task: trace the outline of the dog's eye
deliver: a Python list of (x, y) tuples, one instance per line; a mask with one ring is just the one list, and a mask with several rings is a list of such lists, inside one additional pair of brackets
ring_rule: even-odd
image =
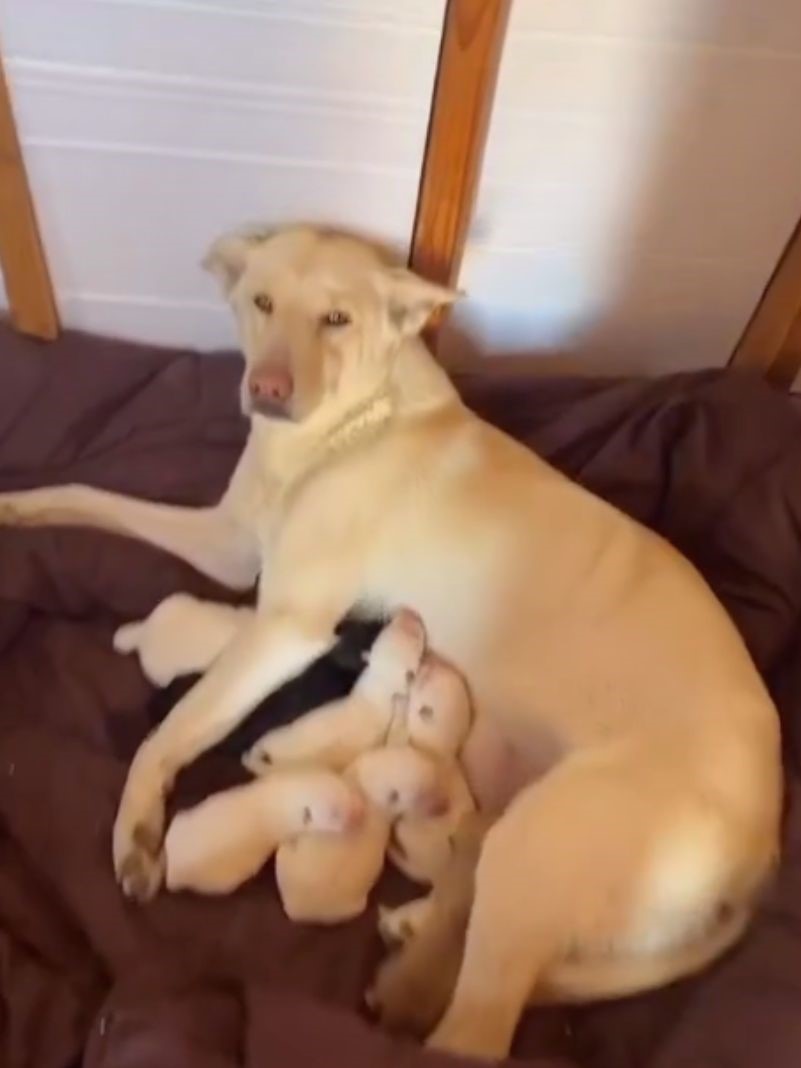
[(351, 320), (350, 316), (345, 312), (336, 308), (323, 316), (322, 322), (324, 326), (333, 327), (342, 327), (350, 324)]
[(273, 304), (271, 299), (267, 294), (259, 293), (253, 297), (253, 303), (263, 314), (268, 315), (272, 314), (273, 310)]

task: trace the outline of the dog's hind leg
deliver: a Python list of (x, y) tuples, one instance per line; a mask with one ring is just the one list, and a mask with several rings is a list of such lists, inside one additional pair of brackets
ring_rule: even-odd
[(20, 526), (48, 526), (91, 527), (138, 539), (162, 549), (183, 560), (202, 573), (232, 589), (246, 590), (255, 583), (259, 569), (258, 543), (254, 534), (243, 527), (225, 507), (193, 508), (168, 505), (142, 500), (83, 485), (66, 485), (0, 494), (0, 524)]
[[(635, 761), (615, 754), (572, 755), (540, 781), (525, 788), (486, 835), (478, 863), (462, 963), (450, 1005), (429, 1040), (430, 1046), (465, 1055), (500, 1059), (508, 1054), (519, 1019), (539, 984), (555, 964), (576, 954), (613, 952), (649, 923), (649, 935), (660, 936), (659, 922), (643, 913), (643, 895), (661, 834), (670, 829), (675, 806), (657, 783), (652, 790), (647, 772)], [(711, 892), (707, 889), (699, 900), (698, 914), (702, 914)]]
[[(443, 1015), (452, 996), (461, 965), (466, 929), (474, 894), (474, 878), (484, 836), (492, 821), (491, 817), (475, 812), (466, 816), (453, 837), (451, 857), (435, 879), (430, 896), (413, 902), (415, 927), (399, 949), (388, 957), (379, 967), (372, 986), (365, 995), (366, 1003), (384, 1026), (423, 1038)], [(408, 914), (409, 904), (392, 914)]]

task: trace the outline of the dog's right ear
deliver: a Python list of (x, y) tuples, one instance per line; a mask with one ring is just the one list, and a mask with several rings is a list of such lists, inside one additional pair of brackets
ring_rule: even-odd
[(248, 256), (254, 247), (266, 241), (273, 231), (265, 227), (254, 227), (222, 235), (214, 241), (201, 262), (202, 267), (217, 278), (225, 295), (229, 294), (244, 270)]
[(437, 309), (452, 303), (461, 297), (462, 293), (452, 288), (428, 281), (410, 270), (400, 267), (383, 268), (380, 276), (380, 284), (386, 295), (389, 318), (393, 326), (404, 336), (411, 336), (419, 334), (426, 323)]

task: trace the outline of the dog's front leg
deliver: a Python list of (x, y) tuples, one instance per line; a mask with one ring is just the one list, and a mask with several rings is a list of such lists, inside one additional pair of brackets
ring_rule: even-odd
[(142, 744), (132, 763), (120, 803), (113, 834), (113, 856), (116, 875), (126, 895), (145, 901), (157, 891), (163, 873), (162, 850), (165, 795), (179, 770), (226, 736), (261, 700), (327, 652), (334, 643), (334, 628), (341, 612), (321, 613), (284, 609), (280, 611), (259, 611), (241, 630), (196, 686), (175, 706), (167, 718)]
[(240, 521), (225, 504), (204, 508), (194, 508), (163, 504), (134, 498), (83, 485), (64, 485), (0, 494), (0, 524), (12, 526), (41, 526), (97, 528), (143, 541), (159, 548), (185, 561), (197, 570), (231, 589), (248, 589), (254, 585), (260, 570), (259, 545), (255, 533)]

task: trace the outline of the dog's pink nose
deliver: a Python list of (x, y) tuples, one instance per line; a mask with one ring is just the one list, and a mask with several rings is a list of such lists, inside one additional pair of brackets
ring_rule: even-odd
[(285, 366), (261, 366), (251, 371), (248, 378), (248, 390), (251, 397), (255, 402), (283, 405), (291, 398), (294, 386), (292, 374)]

